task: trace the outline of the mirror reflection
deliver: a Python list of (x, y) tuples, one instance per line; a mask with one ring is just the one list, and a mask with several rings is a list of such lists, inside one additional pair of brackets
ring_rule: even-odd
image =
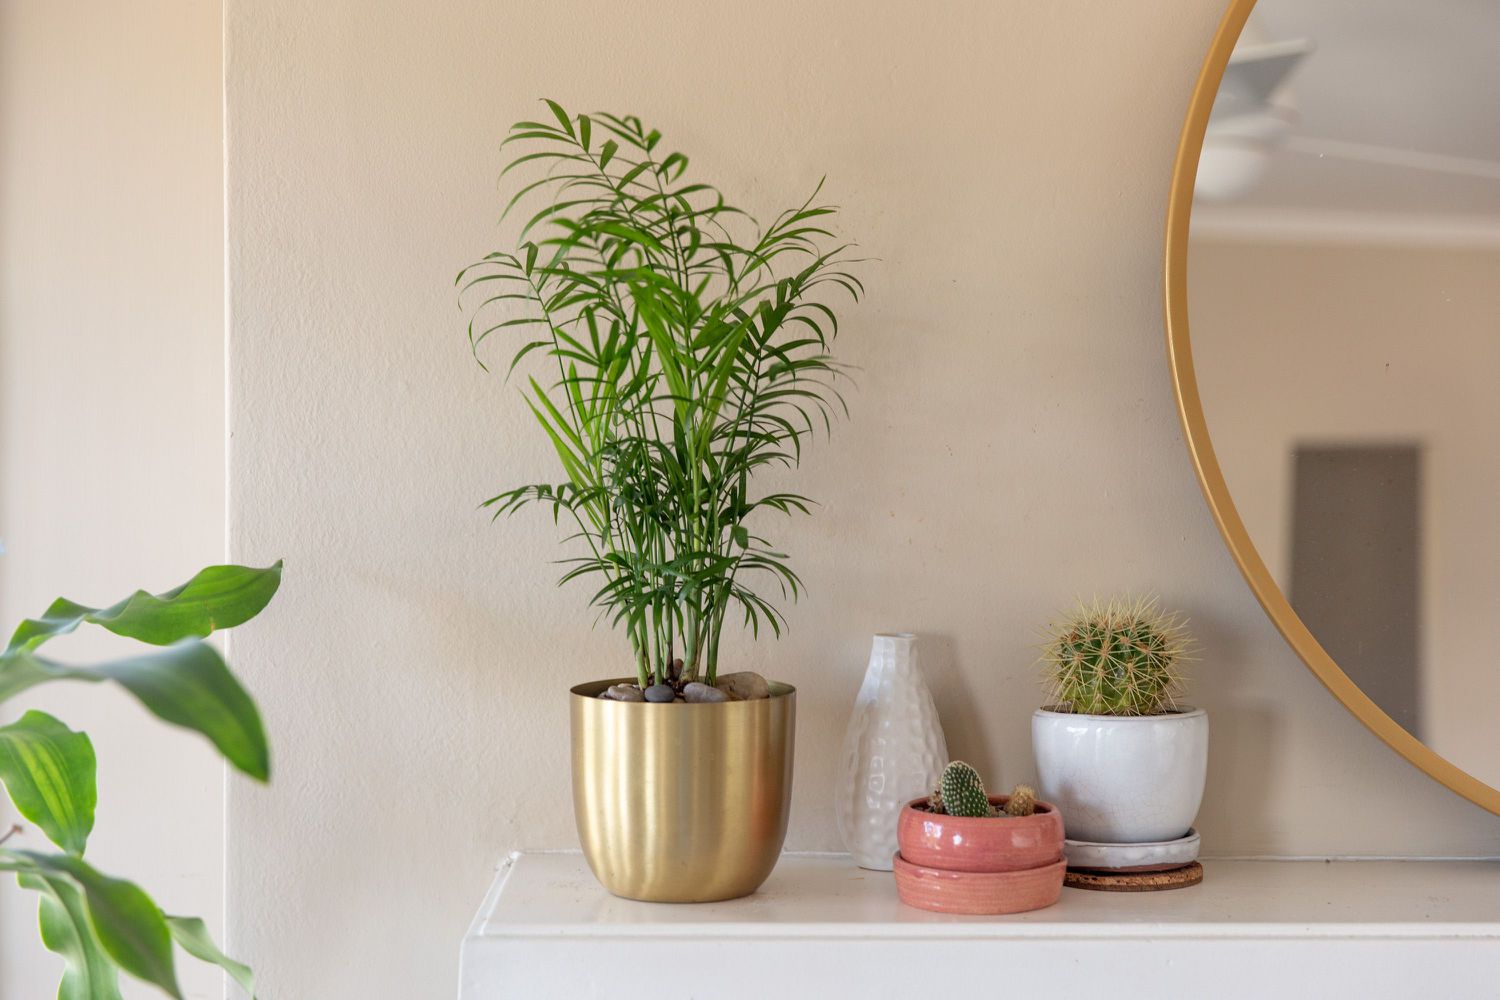
[(1500, 450), (1494, 438), (1500, 423), (1500, 149), (1500, 4), (1474, 0), (1433, 5), (1411, 0), (1261, 0), (1237, 48), (1213, 109), (1198, 175), (1188, 265), (1192, 348), (1208, 428), (1232, 497), (1252, 540), (1298, 614), (1346, 673), (1388, 714), (1441, 755), (1492, 786), (1500, 786), (1500, 739), (1492, 716), (1500, 699), (1494, 620), (1500, 609)]

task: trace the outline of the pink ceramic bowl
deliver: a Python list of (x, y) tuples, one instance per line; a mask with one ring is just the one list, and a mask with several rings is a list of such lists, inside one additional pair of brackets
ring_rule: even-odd
[[(913, 865), (958, 872), (1003, 872), (1024, 870), (1051, 864), (1063, 856), (1064, 829), (1061, 816), (1053, 805), (1038, 801), (1035, 814), (1025, 817), (994, 818), (984, 817), (958, 817), (926, 812), (926, 797), (908, 803), (898, 816), (898, 840), (900, 855)], [(991, 796), (990, 801), (997, 806), (1002, 806), (1009, 796)]]
[(892, 861), (900, 900), (907, 905), (942, 913), (991, 915), (1024, 912), (1049, 906), (1059, 901), (1067, 862), (1061, 858), (1050, 864), (1025, 870), (1001, 872), (958, 872), (914, 865), (897, 853)]

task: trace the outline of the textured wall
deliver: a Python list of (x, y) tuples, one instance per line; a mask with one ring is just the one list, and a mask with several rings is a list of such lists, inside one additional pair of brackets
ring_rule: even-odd
[[(0, 5), (0, 541), (0, 628), (42, 611), (59, 593), (87, 603), (115, 601), (137, 587), (166, 589), (224, 555), (224, 348), (221, 51), (221, 6), (200, 0), (8, 0)], [(126, 696), (105, 687), (51, 685), (4, 706), (0, 723), (35, 705), (90, 733), (99, 755), (100, 798), (89, 855), (101, 869), (140, 880), (171, 912), (200, 914), (217, 928), (222, 911), (223, 767), (213, 750), (195, 737), (162, 725)], [(0, 998), (21, 1000), (55, 995), (62, 964), (36, 939), (36, 897), (0, 878)], [(79, 634), (47, 648), (63, 658), (86, 657), (120, 647), (107, 636)], [(221, 975), (184, 964), (181, 982), (191, 1000), (222, 996)], [(0, 829), (11, 824), (10, 803), (0, 794)], [(39, 849), (46, 841), (32, 828), (23, 841)], [(128, 997), (158, 996), (132, 984)]]
[(287, 558), (287, 580), (273, 622), (236, 640), (276, 741), (278, 774), (270, 791), (231, 784), (229, 863), (231, 930), (277, 997), (449, 997), (460, 938), (498, 858), (510, 848), (572, 846), (565, 687), (620, 670), (622, 639), (590, 628), (582, 591), (553, 589), (556, 532), (544, 516), (490, 526), (475, 504), (500, 486), (552, 471), (552, 460), (513, 388), (473, 366), (450, 283), (457, 268), (499, 245), (496, 144), (508, 122), (537, 112), (536, 97), (643, 114), (743, 205), (766, 214), (804, 195), (826, 172), (846, 230), (872, 254), (869, 301), (848, 315), (841, 350), (862, 372), (852, 421), (812, 451), (798, 483), (824, 507), (780, 534), (810, 587), (782, 643), (736, 643), (729, 661), (797, 684), (801, 725), (790, 848), (837, 847), (828, 794), (842, 731), (875, 630), (918, 630), (954, 754), (984, 765), (999, 786), (1030, 775), (1028, 716), (1040, 697), (1031, 662), (1036, 626), (1073, 596), (1151, 587), (1192, 616), (1205, 648), (1193, 696), (1213, 713), (1214, 753), (1201, 827), (1212, 854), (1469, 854), (1493, 849), (1500, 823), (1430, 782), (1369, 736), (1288, 652), (1242, 583), (1206, 513), (1181, 442), (1164, 357), (1158, 285), (1163, 211), (1180, 116), (1218, 12), (1216, 3), (751, 4), (383, 3), (230, 0), (227, 37), (231, 336), (231, 543), (238, 558)]

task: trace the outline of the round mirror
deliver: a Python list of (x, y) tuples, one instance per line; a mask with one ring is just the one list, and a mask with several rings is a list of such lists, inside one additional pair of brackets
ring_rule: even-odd
[(1346, 706), (1410, 761), (1489, 810), (1500, 812), (1500, 737), (1493, 718), (1500, 691), (1495, 630), (1500, 601), (1500, 285), (1500, 5), (1479, 0), (1432, 5), (1413, 0), (1262, 0), (1231, 5), (1200, 77), (1179, 148), (1168, 227), (1166, 281), (1169, 345), (1186, 435), (1214, 516), (1256, 595), (1299, 654)]

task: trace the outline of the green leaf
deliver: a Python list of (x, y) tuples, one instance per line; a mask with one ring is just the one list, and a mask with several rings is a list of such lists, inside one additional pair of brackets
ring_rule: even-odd
[[(658, 169), (663, 176), (670, 175), (673, 180), (679, 178), (686, 169), (689, 159), (681, 153), (674, 152), (664, 159)], [(677, 172), (672, 173), (674, 165)]]
[(133, 694), (146, 708), (165, 721), (200, 733), (209, 739), (234, 766), (251, 777), (264, 781), (269, 777), (269, 751), (261, 719), (252, 699), (227, 667), (217, 649), (202, 640), (188, 639), (162, 650), (111, 661), (92, 667), (63, 664), (22, 651), (0, 654), (0, 701), (35, 685), (52, 680), (115, 681)]
[(557, 102), (550, 99), (544, 99), (544, 102), (548, 105), (555, 117), (556, 117), (568, 136), (572, 137), (574, 134), (572, 123), (567, 113)]
[(18, 859), (38, 875), (68, 878), (82, 890), (91, 927), (105, 953), (123, 970), (138, 978), (157, 986), (169, 995), (180, 1000), (182, 995), (176, 979), (170, 933), (163, 914), (147, 894), (133, 883), (103, 875), (83, 860), (69, 855), (53, 855), (21, 850), (3, 850), (0, 856)]
[(39, 922), (42, 941), (46, 948), (64, 957), (65, 969), (57, 994), (57, 1000), (121, 1000), (117, 971), (89, 924), (83, 895), (75, 883), (63, 877), (26, 871), (18, 876), (20, 887), (39, 892)]
[(87, 735), (71, 730), (56, 718), (38, 711), (29, 711), (18, 721), (0, 729), (0, 779), (20, 815), (39, 826), (54, 844), (73, 854), (82, 855), (93, 824), (97, 793), (95, 752)]
[(601, 148), (598, 167), (601, 171), (605, 169), (618, 150), (618, 144), (613, 140), (607, 140)]
[(594, 227), (601, 233), (617, 237), (640, 245), (659, 253), (666, 253), (666, 247), (649, 233), (637, 228), (619, 223), (607, 222), (597, 222)]
[(69, 633), (85, 622), (98, 624), (112, 632), (156, 645), (166, 645), (188, 637), (204, 637), (217, 629), (234, 627), (256, 616), (274, 596), (280, 584), (282, 564), (279, 560), (273, 567), (259, 568), (231, 565), (210, 566), (201, 571), (185, 584), (156, 596), (142, 590), (107, 608), (91, 608), (60, 597), (40, 619), (25, 619), (15, 632), (6, 651), (32, 651), (51, 638)]
[(166, 916), (166, 920), (170, 933), (179, 946), (196, 958), (219, 966), (254, 1000), (255, 996), (253, 974), (251, 968), (227, 956), (216, 945), (202, 920), (195, 917)]

